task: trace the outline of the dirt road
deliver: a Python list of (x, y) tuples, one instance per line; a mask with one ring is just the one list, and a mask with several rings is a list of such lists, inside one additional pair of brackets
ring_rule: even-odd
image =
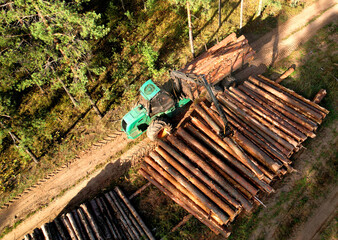
[(130, 140), (127, 140), (126, 136), (118, 132), (112, 135), (110, 139), (108, 137), (106, 144), (98, 144), (86, 152), (84, 152), (72, 161), (58, 170), (60, 171), (52, 177), (46, 180), (41, 180), (38, 184), (27, 190), (25, 192), (19, 199), (10, 204), (7, 208), (0, 210), (0, 230), (7, 226), (12, 226), (17, 221), (26, 217), (30, 213), (39, 208), (49, 203), (54, 198), (62, 192), (71, 187), (94, 170), (97, 165), (105, 163), (117, 153), (123, 150)]
[(319, 0), (314, 4), (305, 9), (298, 15), (293, 17), (272, 31), (250, 44), (250, 45), (256, 52), (254, 59), (250, 64), (250, 66), (234, 76), (239, 79), (244, 79), (253, 74), (260, 74), (265, 72), (267, 67), (272, 65), (282, 59), (288, 56), (302, 44), (315, 35), (317, 31), (329, 23), (332, 22), (338, 18), (338, 6), (335, 0)]
[[(149, 148), (149, 141), (145, 140), (122, 156), (116, 157), (131, 142), (123, 135), (117, 134), (116, 138), (98, 147), (80, 155), (66, 167), (62, 169), (52, 177), (45, 181), (42, 181), (11, 204), (7, 208), (0, 210), (0, 232), (7, 226), (12, 226), (17, 220), (25, 220), (20, 224), (11, 232), (4, 237), (4, 239), (17, 239), (21, 237), (26, 233), (33, 230), (37, 226), (54, 218), (64, 209), (80, 202), (98, 192), (103, 187), (108, 185), (113, 179), (117, 178), (127, 169), (131, 166), (132, 162), (130, 157), (134, 154), (144, 154)], [(338, 4), (331, 8), (336, 2), (332, 0), (319, 0), (315, 5), (305, 9), (302, 13), (286, 22), (277, 29), (252, 44), (257, 53), (256, 59), (253, 64), (262, 63), (268, 65), (286, 56), (300, 44), (314, 35), (317, 30), (336, 19), (338, 11)], [(27, 215), (35, 211), (40, 208), (42, 208), (31, 216), (25, 219)], [(306, 25), (311, 19), (313, 20), (310, 24)], [(64, 193), (61, 197), (59, 193)]]
[(322, 204), (310, 218), (303, 226), (299, 227), (300, 231), (298, 232), (293, 240), (314, 239), (319, 239), (318, 233), (319, 235), (319, 233), (322, 229), (338, 212), (338, 187), (336, 187), (330, 194)]

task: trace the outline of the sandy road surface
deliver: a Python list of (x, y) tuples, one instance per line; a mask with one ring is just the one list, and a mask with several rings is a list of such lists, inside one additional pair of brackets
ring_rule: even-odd
[(298, 228), (302, 230), (298, 232), (293, 240), (302, 240), (309, 239), (307, 240), (316, 239), (320, 239), (318, 235), (319, 235), (319, 233), (322, 229), (338, 212), (338, 187), (336, 187), (326, 198), (324, 202), (322, 204), (304, 225)]
[(116, 138), (101, 146), (94, 149), (93, 147), (89, 152), (80, 154), (73, 162), (67, 165), (58, 173), (49, 179), (36, 185), (24, 194), (17, 200), (4, 209), (0, 210), (0, 231), (6, 226), (12, 226), (14, 222), (27, 216), (27, 215), (40, 207), (45, 205), (50, 202), (52, 198), (57, 196), (61, 192), (70, 187), (94, 170), (97, 165), (101, 163), (104, 163), (116, 153), (122, 150), (130, 140), (127, 140), (126, 136), (118, 132)]
[[(47, 206), (25, 220), (12, 231), (3, 238), (6, 239), (18, 239), (28, 232), (32, 231), (35, 227), (54, 218), (64, 209), (68, 206), (81, 202), (89, 193), (94, 194), (98, 189), (106, 184), (132, 164), (128, 161), (130, 154), (126, 154), (126, 158), (120, 158), (110, 162), (103, 169), (93, 172), (98, 164), (105, 163), (117, 153), (126, 147), (129, 141), (122, 135), (100, 147), (90, 151), (81, 155), (66, 168), (61, 171), (51, 178), (37, 186), (10, 205), (8, 208), (0, 210), (0, 228), (1, 232), (6, 226), (12, 226), (18, 219), (23, 219), (41, 206)], [(320, 28), (337, 19), (338, 7), (333, 0), (320, 0), (312, 6), (306, 8), (303, 12), (289, 20), (278, 28), (251, 44), (257, 53), (252, 64), (258, 66), (262, 63), (266, 65), (269, 65), (288, 55), (302, 43), (313, 36)], [(59, 198), (53, 199), (61, 192), (72, 186), (74, 186)], [(242, 71), (242, 75), (254, 72), (256, 68)], [(146, 148), (148, 141), (141, 142), (142, 148)], [(309, 24), (306, 25), (311, 19), (316, 19)], [(140, 152), (136, 147), (133, 151)], [(88, 173), (92, 173), (88, 177)]]

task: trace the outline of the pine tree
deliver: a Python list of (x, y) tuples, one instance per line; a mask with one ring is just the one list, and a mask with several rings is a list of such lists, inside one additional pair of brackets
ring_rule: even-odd
[(108, 31), (104, 26), (98, 26), (96, 23), (100, 16), (94, 12), (79, 13), (80, 4), (87, 1), (68, 2), (62, 1), (56, 1), (50, 2), (38, 0), (33, 0), (21, 1), (19, 0), (1, 5), (1, 15), (0, 19), (2, 23), (0, 27), (2, 34), (0, 37), (0, 66), (5, 69), (0, 76), (5, 78), (3, 84), (18, 91), (22, 91), (34, 85), (38, 86), (41, 92), (44, 92), (42, 87), (46, 84), (60, 86), (65, 90), (76, 107), (77, 103), (72, 94), (76, 95), (80, 98), (84, 96), (88, 98), (86, 86), (88, 82), (87, 75), (89, 71), (97, 70), (98, 66), (91, 66), (89, 57), (91, 52), (90, 40), (102, 38)]
[(186, 6), (187, 12), (188, 23), (189, 33), (189, 39), (192, 56), (195, 57), (195, 53), (193, 41), (192, 21), (191, 18), (191, 11), (192, 9), (196, 9), (200, 6), (202, 5), (206, 6), (212, 1), (210, 0), (172, 0), (173, 3), (183, 6)]
[(93, 12), (85, 12), (80, 6), (88, 0), (63, 1), (59, 0), (52, 1), (32, 0), (16, 0), (14, 1), (1, 1), (0, 8), (0, 115), (12, 116), (12, 120), (2, 124), (1, 139), (9, 136), (18, 147), (35, 150), (30, 146), (40, 144), (33, 138), (38, 140), (37, 133), (44, 135), (45, 140), (49, 138), (48, 133), (43, 132), (45, 119), (38, 113), (23, 113), (18, 111), (27, 97), (33, 92), (37, 91), (41, 92), (43, 98), (59, 89), (63, 89), (71, 101), (76, 106), (87, 101), (102, 118), (102, 115), (88, 91), (88, 76), (101, 73), (105, 69), (95, 64), (92, 59), (93, 42), (106, 35), (109, 29), (97, 24), (101, 16)]

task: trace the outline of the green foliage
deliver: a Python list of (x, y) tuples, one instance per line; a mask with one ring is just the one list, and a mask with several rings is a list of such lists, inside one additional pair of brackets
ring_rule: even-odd
[(210, 0), (170, 0), (175, 4), (179, 4), (177, 5), (185, 6), (187, 3), (188, 1), (191, 6), (193, 10), (195, 10), (201, 7), (201, 6), (205, 8), (208, 8), (212, 1)]
[(138, 47), (143, 57), (143, 61), (145, 65), (149, 68), (147, 69), (153, 74), (151, 75), (156, 75), (158, 74), (158, 70), (156, 68), (156, 64), (159, 54), (158, 52), (154, 50), (152, 46), (147, 42), (143, 42), (145, 43), (139, 43)]
[[(82, 4), (88, 0), (66, 1), (60, 0), (54, 1), (29, 0), (8, 2), (0, 7), (0, 69), (0, 119), (3, 114), (12, 118), (4, 120), (7, 130), (1, 129), (0, 143), (2, 143), (1, 154), (5, 160), (2, 164), (4, 164), (0, 187), (14, 185), (11, 176), (17, 174), (14, 170), (25, 166), (28, 160), (25, 148), (31, 149), (36, 155), (40, 156), (46, 148), (53, 140), (53, 133), (61, 130), (59, 125), (54, 124), (56, 114), (51, 112), (55, 103), (60, 96), (59, 88), (66, 89), (78, 99), (85, 100), (90, 74), (100, 74), (106, 69), (94, 62), (92, 58), (93, 41), (100, 39), (108, 33), (110, 29), (98, 24), (101, 15), (91, 11), (86, 12), (82, 11)], [(11, 154), (13, 141), (9, 136), (9, 130), (15, 134), (19, 139), (17, 150), (19, 155)], [(10, 161), (14, 156), (17, 166)]]
[(145, 3), (147, 10), (149, 10), (154, 9), (157, 2), (157, 0), (146, 0), (146, 3)]
[(275, 10), (281, 10), (282, 8), (282, 4), (280, 0), (265, 0), (267, 1), (263, 1), (263, 4), (266, 6), (271, 6), (275, 8), (277, 9)]
[[(189, 48), (187, 43), (186, 2), (182, 1), (179, 6), (173, 1), (168, 2), (153, 0), (127, 2), (126, 11), (122, 9), (120, 1), (103, 1), (99, 3), (87, 4), (89, 0), (51, 1), (32, 0), (24, 1), (15, 0), (11, 7), (0, 7), (0, 115), (8, 115), (12, 118), (4, 120), (9, 128), (35, 153), (41, 157), (42, 165), (32, 167), (26, 153), (19, 149), (26, 157), (20, 155), (8, 133), (0, 128), (0, 149), (2, 169), (0, 174), (1, 186), (5, 186), (7, 193), (1, 195), (1, 203), (5, 202), (10, 198), (45, 175), (46, 171), (65, 162), (81, 149), (85, 149), (98, 138), (115, 129), (115, 121), (119, 119), (135, 99), (141, 84), (150, 77), (156, 77), (160, 81), (165, 82), (167, 78), (162, 75), (166, 68), (180, 68), (189, 60), (188, 56)], [(236, 1), (223, 1), (223, 16), (230, 16), (218, 31), (215, 15), (217, 1), (190, 1), (193, 15), (195, 42), (197, 48), (204, 49), (204, 44), (210, 45), (216, 41), (216, 37), (221, 39), (237, 29), (235, 21), (237, 14)], [(87, 89), (98, 101), (98, 106), (109, 114), (99, 122), (92, 110), (85, 115), (88, 104), (86, 93)], [(61, 79), (66, 87), (83, 106), (76, 109), (71, 106), (62, 84), (57, 78)], [(162, 228), (163, 233), (180, 220), (174, 217), (174, 221)], [(167, 210), (163, 210), (162, 219), (167, 220)], [(26, 176), (26, 184), (19, 176), (19, 172)], [(105, 71), (104, 77), (94, 80)], [(245, 9), (250, 16), (250, 7)], [(111, 29), (103, 27), (103, 23)], [(44, 21), (38, 14), (38, 9)], [(94, 8), (96, 13), (90, 10)]]

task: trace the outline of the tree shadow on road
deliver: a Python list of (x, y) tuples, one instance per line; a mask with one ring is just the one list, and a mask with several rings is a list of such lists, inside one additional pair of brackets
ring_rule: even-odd
[(96, 176), (92, 178), (82, 190), (74, 197), (69, 202), (60, 213), (59, 216), (73, 209), (78, 206), (82, 203), (87, 201), (93, 198), (100, 193), (104, 192), (108, 188), (115, 184), (121, 176), (125, 174), (131, 166), (131, 162), (120, 158), (112, 163), (108, 163)]

